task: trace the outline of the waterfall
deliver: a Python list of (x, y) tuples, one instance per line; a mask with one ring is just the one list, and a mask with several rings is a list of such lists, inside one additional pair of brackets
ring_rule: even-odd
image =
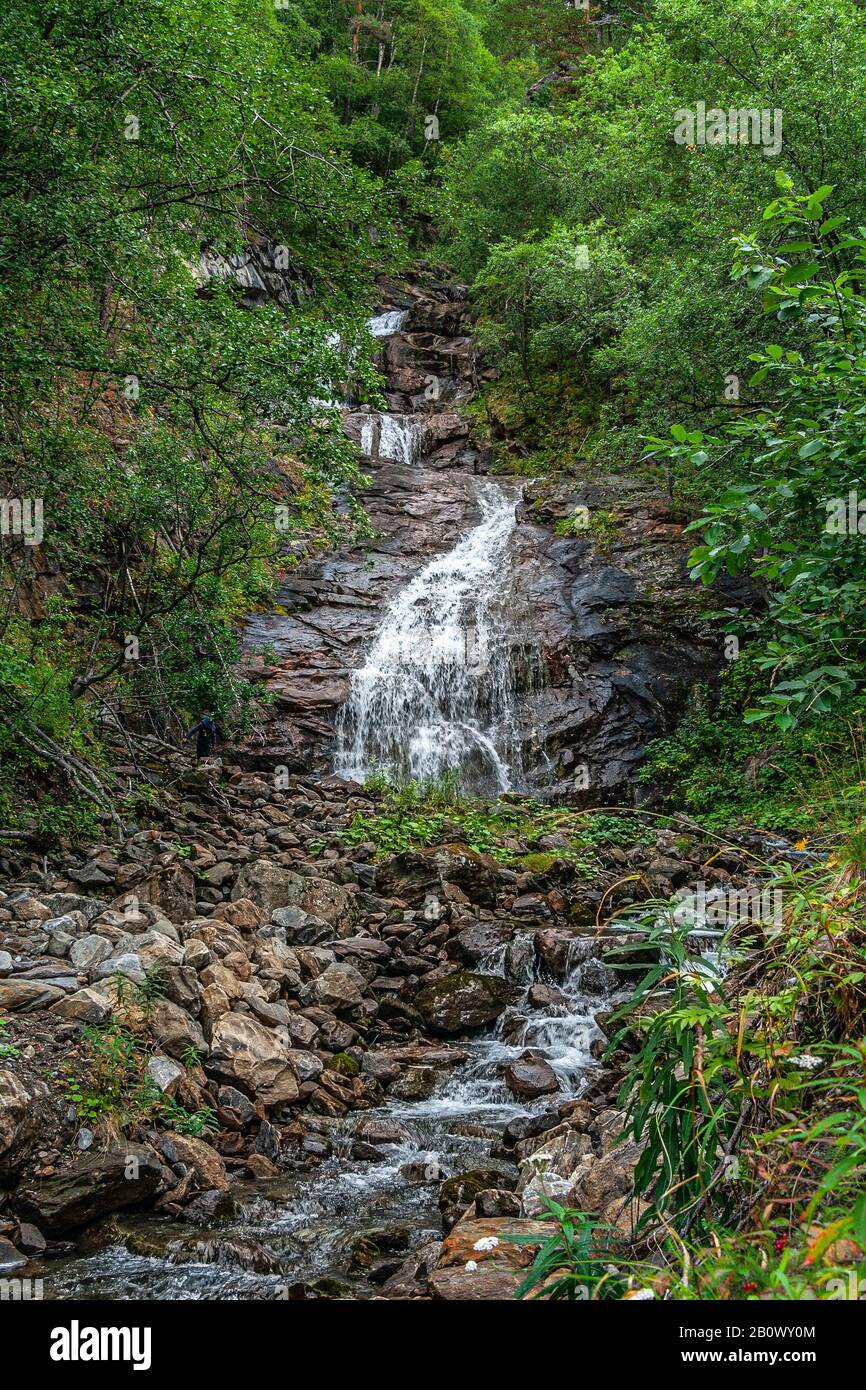
[(408, 310), (387, 310), (367, 321), (368, 330), (374, 337), (385, 337), (400, 331), (408, 315)]
[(424, 424), (414, 416), (382, 414), (368, 417), (362, 425), (360, 442), (362, 452), (372, 458), (395, 460), (408, 467), (412, 466), (420, 456), (424, 439)]
[(400, 778), (424, 781), (459, 768), (465, 789), (480, 793), (505, 791), (511, 786), (514, 701), (514, 687), (507, 602), (511, 537), (515, 526), (515, 501), (498, 484), (486, 483), (477, 495), (482, 519), (461, 537), (452, 550), (430, 561), (392, 600), (364, 664), (353, 673), (349, 699), (338, 714), (336, 772), (360, 780), (378, 768)]

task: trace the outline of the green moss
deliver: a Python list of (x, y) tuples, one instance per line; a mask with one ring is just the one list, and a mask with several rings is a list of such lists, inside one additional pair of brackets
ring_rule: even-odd
[(329, 1059), (326, 1064), (326, 1069), (335, 1071), (342, 1075), (349, 1076), (356, 1076), (360, 1071), (360, 1064), (356, 1059), (347, 1053), (343, 1052), (339, 1052)]

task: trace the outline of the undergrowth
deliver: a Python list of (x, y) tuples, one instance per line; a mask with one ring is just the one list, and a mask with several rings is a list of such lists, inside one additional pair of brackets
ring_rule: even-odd
[[(685, 925), (655, 913), (640, 946), (643, 961), (648, 949), (658, 957), (621, 1010), (608, 1060), (625, 1068), (619, 1100), (627, 1115), (623, 1139), (641, 1146), (630, 1200), (639, 1217), (629, 1249), (614, 1256), (613, 1266), (628, 1285), (622, 1295), (700, 1299), (819, 1300), (860, 1298), (866, 1290), (866, 859), (862, 824), (840, 835), (831, 854), (806, 868), (776, 867), (770, 886), (782, 893), (782, 915), (745, 934), (741, 923), (731, 928), (722, 952), (726, 969), (696, 968)], [(542, 1297), (580, 1297), (567, 1288), (587, 1283), (585, 1247), (574, 1242), (586, 1219), (566, 1208), (547, 1213), (556, 1225), (524, 1288)], [(607, 1285), (596, 1279), (588, 1297), (608, 1297)]]
[(591, 874), (598, 867), (594, 851), (599, 845), (627, 845), (651, 839), (653, 831), (635, 815), (605, 811), (587, 811), (545, 804), (512, 794), (495, 802), (462, 797), (455, 776), (449, 775), (435, 783), (397, 785), (380, 776), (367, 781), (366, 790), (382, 796), (381, 808), (373, 815), (358, 812), (341, 836), (346, 845), (372, 844), (376, 858), (454, 839), (509, 866), (543, 874), (556, 860), (572, 864), (579, 874)]
[[(158, 1086), (146, 1069), (151, 1058), (158, 1049), (151, 1036), (149, 1027), (155, 1005), (163, 992), (157, 971), (148, 971), (143, 984), (134, 984), (121, 976), (114, 979), (115, 1010), (103, 1024), (86, 1024), (81, 1031), (83, 1059), (76, 1071), (66, 1068), (64, 1096), (75, 1109), (79, 1123), (114, 1133), (129, 1133), (141, 1124), (159, 1124), (193, 1137), (215, 1133), (218, 1128), (216, 1113), (206, 1104), (191, 1111)], [(193, 1048), (188, 1048), (180, 1062), (188, 1072), (195, 1070), (201, 1061)]]

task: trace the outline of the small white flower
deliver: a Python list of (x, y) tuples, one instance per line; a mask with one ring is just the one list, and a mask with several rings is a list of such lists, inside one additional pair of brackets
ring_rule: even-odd
[(477, 1262), (473, 1260), (469, 1260), (464, 1267), (467, 1272), (474, 1272), (477, 1270), (478, 1266)]
[(805, 1054), (792, 1055), (788, 1060), (791, 1065), (808, 1070), (814, 1069), (822, 1065), (822, 1058), (812, 1054), (804, 1053)]
[(490, 1236), (479, 1239), (474, 1245), (472, 1249), (478, 1252), (488, 1252), (494, 1250), (500, 1243), (499, 1238), (494, 1236)]

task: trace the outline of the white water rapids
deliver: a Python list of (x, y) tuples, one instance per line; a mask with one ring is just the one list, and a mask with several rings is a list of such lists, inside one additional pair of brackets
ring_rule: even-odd
[(392, 599), (365, 663), (353, 673), (349, 699), (338, 716), (336, 772), (360, 780), (377, 769), (399, 777), (423, 782), (458, 768), (465, 784), (477, 791), (501, 792), (510, 788), (514, 711), (514, 685), (506, 599), (512, 536), (515, 526), (515, 499), (496, 483), (486, 482), (478, 493), (481, 520), (461, 537), (452, 550), (432, 560)]
[[(447, 1177), (482, 1168), (502, 1173), (502, 1186), (512, 1187), (517, 1173), (510, 1158), (490, 1152), (508, 1122), (541, 1114), (552, 1105), (579, 1094), (596, 1066), (591, 1045), (601, 1036), (593, 1015), (610, 1001), (594, 977), (583, 978), (598, 951), (591, 938), (576, 939), (551, 1003), (536, 1008), (525, 998), (491, 1030), (459, 1043), (463, 1064), (439, 1068), (432, 1093), (415, 1101), (392, 1097), (378, 1110), (352, 1112), (327, 1124), (328, 1158), (316, 1167), (292, 1170), (262, 1184), (243, 1181), (234, 1184), (230, 1213), (201, 1227), (159, 1216), (116, 1217), (117, 1232), (99, 1247), (53, 1263), (46, 1297), (64, 1299), (276, 1300), (296, 1281), (325, 1279), (322, 1297), (370, 1298), (372, 1289), (350, 1258), (355, 1242), (368, 1231), (411, 1226), (414, 1246), (440, 1237), (439, 1183)], [(542, 1050), (560, 1081), (560, 1092), (527, 1102), (512, 1095), (501, 1070), (529, 1047)], [(476, 964), (481, 973), (506, 976), (525, 993), (533, 981), (549, 979), (536, 957), (531, 933), (517, 933), (510, 945)], [(540, 1208), (542, 1192), (563, 1200), (569, 1182), (543, 1169), (522, 1196), (532, 1215)], [(371, 1121), (389, 1125), (389, 1139), (379, 1142), (377, 1162), (358, 1153), (358, 1139)]]

